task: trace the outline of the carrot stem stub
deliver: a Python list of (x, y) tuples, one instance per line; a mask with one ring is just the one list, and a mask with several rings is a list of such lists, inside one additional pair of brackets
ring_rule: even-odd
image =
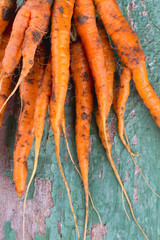
[(75, 129), (76, 131), (75, 136), (77, 152), (82, 178), (84, 186), (85, 195), (86, 203), (86, 214), (84, 232), (84, 240), (86, 239), (86, 235), (89, 209), (88, 208), (89, 193), (88, 184), (89, 159), (89, 155), (88, 151), (89, 147), (90, 125), (93, 107), (93, 93), (92, 78), (88, 63), (81, 43), (80, 41), (75, 43), (71, 47), (71, 71), (73, 75), (73, 80), (75, 85), (76, 107), (76, 125)]

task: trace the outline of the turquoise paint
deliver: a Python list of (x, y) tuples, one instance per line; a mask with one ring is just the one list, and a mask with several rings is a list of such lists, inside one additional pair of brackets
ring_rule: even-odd
[[(129, 222), (123, 209), (121, 191), (106, 156), (98, 135), (98, 131), (95, 120), (95, 114), (93, 114), (91, 130), (91, 137), (93, 138), (92, 151), (90, 155), (89, 187), (94, 203), (102, 218), (102, 222), (108, 227), (108, 235), (104, 237), (104, 240), (128, 239), (133, 240), (145, 239), (140, 231), (132, 219), (129, 209), (125, 200), (125, 205), (131, 219)], [(160, 131), (154, 122), (148, 110), (144, 105), (137, 92), (132, 81), (131, 86), (131, 92), (127, 104), (125, 114), (125, 127), (130, 143), (135, 133), (136, 134), (138, 143), (131, 147), (133, 151), (140, 154), (136, 161), (154, 190), (160, 193), (160, 173), (160, 160), (159, 162), (160, 150), (159, 146), (160, 140)], [(35, 240), (61, 239), (57, 231), (57, 224), (60, 220), (62, 225), (61, 232), (63, 240), (74, 240), (78, 239), (75, 230), (73, 218), (70, 210), (67, 193), (58, 168), (54, 151), (54, 138), (52, 130), (48, 141), (49, 124), (46, 122), (36, 177), (46, 178), (51, 180), (53, 184), (52, 196), (54, 200), (54, 205), (51, 216), (46, 219), (46, 236), (42, 237), (36, 234)], [(139, 174), (134, 174), (135, 167), (129, 155), (120, 142), (118, 135), (114, 136), (114, 145), (112, 146), (113, 156), (121, 178), (125, 178), (126, 170), (129, 174), (129, 179), (124, 184), (132, 203), (135, 215), (149, 238), (157, 240), (160, 239), (160, 202), (158, 198), (151, 192), (144, 181)], [(158, 7), (158, 0), (153, 1), (145, 0), (146, 7), (142, 7), (142, 1), (133, 1), (137, 6), (137, 10), (130, 10), (130, 17), (135, 23), (135, 29), (145, 53), (149, 78), (158, 95), (160, 96), (160, 53), (160, 41), (159, 35), (160, 21), (158, 17), (159, 10)], [(66, 164), (64, 158), (67, 153), (63, 137), (62, 136), (61, 145), (62, 152), (61, 157), (64, 172), (71, 190), (71, 195), (75, 211), (77, 216), (78, 224), (81, 236), (83, 235), (84, 220), (85, 214), (85, 202), (83, 189), (80, 180), (68, 157)], [(69, 105), (65, 107), (66, 119), (66, 125), (71, 124), (71, 131), (69, 143), (74, 158), (77, 163), (77, 159), (75, 150), (74, 133), (75, 114), (74, 105), (74, 94), (73, 89), (67, 92), (72, 100)], [(90, 209), (88, 225), (88, 229), (91, 229), (93, 223), (99, 223), (98, 218), (90, 204)], [(118, 0), (119, 4), (124, 15), (127, 19), (127, 6), (130, 0)], [(33, 166), (34, 156), (34, 147), (33, 145), (28, 160), (29, 171), (28, 180)], [(11, 229), (10, 224), (6, 223), (5, 228), (5, 233), (6, 239), (14, 239), (14, 234), (10, 235), (7, 229)], [(138, 185), (138, 204), (133, 200), (134, 191), (134, 186)], [(32, 200), (34, 191), (34, 184), (32, 184), (28, 198)], [(9, 146), (12, 152), (14, 133), (10, 135), (11, 142)], [(109, 123), (115, 115), (112, 110), (107, 123)], [(140, 16), (143, 11), (149, 12), (148, 16)], [(99, 173), (103, 170), (102, 178), (99, 181)], [(131, 118), (131, 112), (135, 110), (135, 117)], [(7, 122), (7, 131), (10, 126)], [(64, 190), (60, 196), (61, 188)], [(87, 240), (92, 239), (88, 235)], [(115, 123), (117, 127), (116, 119)]]
[(11, 230), (11, 222), (9, 221), (5, 223), (4, 228), (4, 235), (5, 235), (3, 239), (4, 240), (15, 240), (15, 232), (14, 232), (12, 228)]

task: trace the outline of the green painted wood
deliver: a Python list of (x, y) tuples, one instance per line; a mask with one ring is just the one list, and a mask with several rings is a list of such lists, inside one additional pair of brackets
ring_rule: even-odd
[[(90, 157), (89, 188), (95, 205), (101, 216), (103, 224), (106, 224), (108, 230), (104, 240), (128, 240), (126, 239), (135, 240), (145, 239), (133, 220), (126, 202), (125, 205), (131, 219), (129, 222), (123, 209), (121, 191), (108, 161), (106, 155), (99, 138), (95, 118), (96, 105), (94, 111), (91, 128), (92, 150)], [(148, 110), (143, 103), (136, 90), (132, 81), (131, 86), (131, 92), (127, 104), (125, 114), (125, 123), (126, 131), (130, 142), (136, 145), (131, 144), (131, 149), (140, 155), (136, 160), (153, 189), (160, 194), (160, 163), (159, 159), (160, 153), (160, 131), (154, 122)], [(48, 117), (47, 119), (44, 132), (36, 177), (50, 179), (53, 183), (52, 196), (54, 200), (54, 205), (51, 216), (46, 219), (46, 236), (42, 237), (37, 234), (35, 240), (49, 240), (53, 239), (74, 240), (78, 239), (75, 230), (73, 218), (70, 210), (67, 193), (59, 171), (54, 150), (54, 138), (52, 130), (48, 139), (49, 126)], [(116, 127), (113, 147), (112, 145), (113, 156), (121, 178), (124, 180), (127, 172), (128, 177), (124, 184), (132, 203), (135, 215), (146, 233), (149, 239), (157, 240), (160, 239), (160, 201), (149, 189), (139, 173), (135, 171), (135, 167), (129, 155), (120, 141), (117, 131), (117, 122), (115, 114), (111, 108), (108, 124), (113, 120)], [(160, 96), (160, 34), (160, 20), (159, 16), (160, 10), (159, 0), (118, 0), (121, 9), (124, 15), (130, 22), (134, 28), (140, 40), (143, 49), (145, 53), (149, 78), (158, 95)], [(77, 216), (78, 224), (81, 236), (83, 236), (84, 221), (85, 213), (85, 202), (83, 188), (80, 180), (69, 158), (64, 162), (67, 152), (63, 136), (61, 139), (61, 150), (62, 148), (61, 157), (64, 172), (71, 190), (71, 195), (75, 212)], [(75, 106), (74, 90), (73, 88), (67, 92), (71, 102), (65, 107), (66, 121), (66, 126), (70, 125), (71, 129), (69, 143), (73, 157), (77, 163), (75, 140), (74, 142)], [(88, 229), (91, 229), (93, 223), (99, 223), (98, 218), (90, 203), (89, 214)], [(12, 240), (15, 238), (9, 222), (5, 224), (5, 239)], [(29, 156), (28, 167), (29, 171), (28, 180), (33, 167), (34, 153), (34, 147), (33, 145)], [(29, 195), (29, 199), (32, 199), (34, 191), (34, 184), (32, 184)], [(62, 239), (58, 233), (57, 226), (59, 220), (61, 223), (61, 229)], [(11, 137), (9, 141), (10, 151), (12, 152), (13, 140)], [(136, 203), (135, 199), (135, 189), (138, 189), (137, 194), (138, 198)], [(87, 240), (91, 239), (91, 236), (87, 236)], [(10, 126), (8, 122), (7, 129)]]

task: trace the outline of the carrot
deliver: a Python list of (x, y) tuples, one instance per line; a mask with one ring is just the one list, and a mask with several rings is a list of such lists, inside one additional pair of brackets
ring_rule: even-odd
[(130, 149), (129, 142), (128, 144), (124, 138), (124, 134), (125, 136), (126, 134), (124, 126), (124, 117), (125, 107), (128, 97), (130, 93), (130, 88), (131, 72), (129, 69), (124, 67), (120, 76), (120, 80), (118, 88), (118, 96), (116, 102), (116, 106), (115, 110), (117, 115), (118, 121), (118, 130), (120, 138), (122, 142), (126, 148), (128, 152), (132, 155), (137, 156), (137, 154), (132, 153)]
[(111, 143), (108, 130), (107, 123), (107, 119), (110, 109), (112, 102), (112, 98), (109, 93), (108, 88), (109, 90), (109, 81), (107, 78), (107, 73), (105, 67), (105, 63), (103, 51), (100, 38), (97, 29), (95, 19), (94, 6), (91, 0), (76, 0), (74, 16), (75, 21), (77, 30), (80, 36), (88, 58), (89, 63), (94, 79), (95, 90), (97, 98), (98, 105), (97, 116), (96, 116), (99, 129), (99, 134), (102, 141), (103, 146), (105, 147), (108, 158), (109, 161), (117, 179), (120, 185), (128, 203), (134, 220), (146, 238), (148, 239), (146, 235), (136, 219), (133, 212), (132, 206), (128, 197), (127, 193), (119, 176), (118, 172), (111, 154)]
[(114, 75), (116, 71), (116, 60), (113, 52), (112, 47), (109, 41), (108, 36), (107, 37), (106, 31), (103, 26), (101, 21), (99, 20), (97, 20), (98, 31), (102, 45), (105, 60), (105, 64), (107, 73), (107, 79), (109, 84), (108, 91), (110, 98), (113, 99), (113, 89)]
[[(62, 123), (62, 128), (65, 139), (67, 150), (72, 163), (74, 166), (82, 181), (82, 176), (76, 165), (75, 161), (73, 159), (70, 149), (68, 141), (66, 134), (65, 127), (65, 123), (63, 118)], [(88, 192), (89, 197), (93, 208), (97, 215), (98, 216), (101, 227), (102, 229), (102, 221), (99, 213), (95, 206), (92, 198), (90, 192)]]
[(85, 220), (84, 235), (83, 239), (85, 240), (86, 236), (88, 217), (89, 210), (88, 207), (89, 195), (88, 182), (89, 160), (89, 155), (88, 151), (89, 147), (90, 125), (92, 115), (93, 105), (93, 93), (92, 78), (88, 63), (81, 43), (80, 41), (79, 41), (71, 45), (71, 71), (73, 75), (73, 80), (75, 85), (76, 107), (76, 119), (75, 136), (77, 152), (83, 183), (84, 187), (86, 203), (86, 215)]
[(117, 4), (116, 0), (94, 0), (98, 12), (103, 22), (105, 27), (113, 42), (116, 48), (119, 57), (123, 65), (127, 68), (131, 70), (131, 75), (135, 83), (136, 88), (144, 103), (149, 110), (153, 118), (158, 126), (160, 127), (160, 100), (155, 91), (149, 82), (147, 72), (145, 61), (145, 56), (142, 49), (138, 38), (122, 14)]
[(1, 75), (1, 78), (4, 78), (6, 76), (10, 76), (11, 72), (15, 69), (20, 60), (21, 56), (23, 56), (23, 62), (21, 74), (16, 86), (1, 108), (0, 111), (1, 112), (4, 106), (15, 92), (20, 84), (27, 75), (32, 67), (34, 63), (34, 58), (35, 52), (43, 37), (47, 32), (51, 13), (50, 8), (51, 8), (52, 0), (43, 0), (45, 1), (37, 0), (28, 0), (21, 8), (18, 12), (15, 18), (10, 39), (6, 49), (5, 54), (3, 61), (3, 67)]
[(41, 47), (38, 52), (36, 54), (34, 66), (32, 67), (31, 71), (21, 84), (20, 87), (20, 92), (22, 104), (22, 111), (19, 118), (15, 141), (13, 156), (14, 161), (13, 176), (15, 184), (15, 186), (18, 197), (21, 197), (24, 192), (26, 184), (27, 176), (27, 161), (28, 155), (30, 151), (34, 137), (34, 118), (35, 106), (37, 96), (38, 88), (39, 87), (41, 83), (44, 70), (44, 51), (43, 46), (41, 50)]
[[(115, 90), (116, 86), (114, 83), (114, 109), (117, 115), (118, 119), (118, 129), (120, 138), (126, 148), (130, 154), (131, 157), (136, 168), (139, 172), (145, 181), (148, 186), (155, 195), (160, 198), (160, 197), (152, 188), (146, 179), (141, 170), (136, 163), (135, 159), (133, 157), (134, 154), (130, 151), (130, 148), (127, 136), (125, 130), (124, 125), (124, 121), (123, 117), (125, 109), (125, 105), (130, 91), (129, 84), (131, 76), (130, 70), (126, 68), (123, 68), (120, 78), (119, 88), (118, 92), (118, 96), (117, 98), (116, 88)], [(126, 140), (126, 142), (123, 136), (124, 133)]]
[(47, 106), (48, 108), (51, 92), (51, 60), (50, 58), (46, 67), (41, 86), (39, 87), (37, 97), (35, 106), (34, 121), (34, 126), (35, 146), (35, 155), (34, 166), (27, 188), (25, 195), (24, 201), (23, 214), (23, 239), (25, 239), (25, 216), (26, 202), (29, 189), (32, 181), (35, 175), (37, 167), (41, 141), (43, 133), (44, 126), (46, 114)]
[[(102, 88), (105, 93), (101, 99), (102, 102), (100, 104), (99, 99), (97, 99), (99, 107), (101, 112), (104, 111), (106, 112), (106, 116), (109, 113), (110, 107), (112, 103), (112, 97), (108, 97), (108, 92), (109, 84), (107, 80), (107, 74), (103, 50), (100, 38), (98, 32), (95, 20), (94, 4), (93, 6), (92, 0), (76, 0), (75, 5), (74, 14), (74, 18), (77, 31), (80, 36), (84, 49), (85, 49), (88, 60), (94, 80), (96, 95)], [(106, 80), (104, 83), (104, 79)]]
[(13, 16), (15, 10), (16, 0), (1, 0), (0, 3), (0, 38), (1, 36), (7, 27), (9, 23), (9, 22)]
[(53, 7), (51, 25), (51, 45), (52, 67), (52, 75), (53, 79), (52, 88), (52, 94), (50, 104), (50, 116), (51, 126), (54, 134), (55, 144), (55, 148), (57, 160), (61, 174), (65, 184), (69, 199), (71, 210), (73, 215), (76, 228), (79, 237), (79, 232), (78, 230), (76, 217), (73, 208), (70, 195), (70, 191), (62, 169), (60, 158), (60, 143), (61, 125), (64, 115), (64, 107), (65, 99), (67, 91), (69, 76), (69, 66), (70, 62), (69, 45), (70, 37), (71, 19), (73, 14), (74, 0), (55, 0)]
[[(9, 95), (11, 90), (12, 73), (11, 76), (5, 77), (0, 83), (0, 108), (2, 107), (5, 101)], [(10, 25), (2, 35), (0, 41), (0, 72), (2, 71), (2, 62), (4, 55), (6, 47), (10, 37), (11, 30), (11, 26)], [(6, 104), (5, 106), (1, 112), (0, 115), (0, 127), (2, 124), (3, 118), (5, 110), (7, 106)]]

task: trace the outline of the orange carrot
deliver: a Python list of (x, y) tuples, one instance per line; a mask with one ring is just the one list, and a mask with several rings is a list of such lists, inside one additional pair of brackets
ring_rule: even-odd
[(51, 126), (54, 133), (55, 145), (56, 156), (60, 171), (66, 187), (70, 203), (71, 210), (73, 215), (78, 235), (79, 237), (79, 232), (78, 230), (76, 217), (73, 208), (70, 195), (70, 191), (62, 169), (60, 158), (60, 140), (61, 126), (64, 115), (64, 107), (65, 99), (67, 91), (69, 76), (69, 66), (70, 62), (69, 45), (70, 37), (71, 19), (73, 14), (74, 0), (55, 0), (54, 2), (52, 15), (51, 26), (51, 44), (52, 66), (52, 75), (53, 79), (52, 88), (52, 95), (50, 105), (50, 116)]
[(8, 25), (10, 20), (12, 19), (14, 13), (16, 2), (16, 0), (1, 0), (0, 3), (0, 38), (3, 32), (4, 32)]
[(97, 22), (98, 30), (101, 42), (102, 42), (102, 46), (105, 60), (105, 64), (107, 73), (107, 79), (109, 84), (108, 91), (110, 98), (113, 99), (113, 88), (114, 76), (116, 69), (116, 60), (113, 52), (112, 47), (109, 41), (108, 37), (106, 33), (106, 31), (103, 26), (101, 21), (99, 19)]
[(25, 239), (25, 216), (26, 202), (29, 189), (32, 181), (35, 175), (37, 167), (41, 141), (43, 133), (45, 120), (46, 115), (46, 111), (48, 107), (51, 93), (51, 58), (48, 62), (48, 63), (45, 70), (42, 83), (38, 90), (38, 92), (35, 106), (34, 119), (34, 126), (35, 146), (35, 155), (34, 166), (27, 188), (25, 195), (24, 201), (23, 216), (23, 239)]
[[(32, 67), (31, 71), (21, 84), (20, 87), (20, 92), (22, 104), (22, 111), (19, 118), (15, 141), (13, 156), (14, 161), (13, 176), (15, 184), (15, 186), (18, 197), (21, 197), (24, 192), (26, 184), (27, 176), (27, 161), (28, 155), (30, 151), (34, 137), (34, 118), (35, 106), (37, 95), (38, 89), (41, 83), (43, 75), (44, 69), (44, 51), (40, 51), (40, 49), (38, 50), (36, 54), (34, 66)], [(43, 47), (42, 50), (44, 50)]]
[(120, 80), (118, 88), (118, 95), (116, 103), (116, 107), (115, 110), (117, 115), (118, 121), (118, 130), (120, 138), (122, 142), (126, 148), (129, 153), (136, 156), (137, 155), (131, 152), (129, 144), (126, 141), (124, 137), (125, 133), (124, 122), (124, 117), (125, 107), (128, 97), (130, 93), (130, 88), (131, 72), (129, 69), (124, 67), (120, 76)]
[(89, 159), (89, 155), (88, 151), (89, 147), (90, 125), (92, 115), (93, 105), (93, 95), (92, 78), (88, 63), (81, 43), (80, 41), (75, 43), (71, 47), (71, 69), (73, 76), (73, 80), (75, 85), (76, 107), (76, 119), (75, 136), (77, 152), (83, 183), (84, 187), (86, 203), (86, 212), (84, 232), (84, 240), (86, 239), (86, 235), (89, 209), (88, 208), (88, 201), (89, 201), (88, 197), (89, 193), (88, 184)]
[[(98, 33), (96, 25), (95, 20), (94, 6), (91, 0), (76, 0), (74, 16), (75, 21), (77, 30), (80, 36), (88, 58), (89, 63), (94, 79), (95, 90), (97, 98), (98, 105), (97, 116), (97, 122), (99, 129), (99, 134), (101, 138), (104, 147), (105, 147), (108, 158), (112, 168), (125, 196), (128, 203), (134, 220), (146, 238), (148, 239), (146, 235), (134, 216), (133, 209), (125, 189), (119, 175), (115, 164), (111, 154), (111, 143), (108, 130), (107, 123), (107, 119), (110, 109), (112, 102), (112, 98), (109, 94), (109, 81), (107, 77), (105, 66), (105, 62), (101, 42)], [(101, 57), (99, 53), (99, 52), (101, 52)]]
[(149, 82), (147, 72), (145, 61), (145, 57), (138, 38), (122, 14), (117, 4), (116, 0), (94, 0), (95, 5), (96, 3), (97, 10), (103, 22), (105, 27), (113, 42), (116, 48), (119, 57), (123, 65), (131, 70), (131, 75), (135, 83), (136, 88), (144, 103), (149, 110), (153, 118), (158, 126), (160, 127), (160, 100), (155, 91)]
[[(7, 76), (2, 79), (0, 83), (0, 108), (2, 107), (5, 101), (9, 95), (11, 90), (12, 73), (11, 76)], [(11, 31), (11, 27), (10, 25), (2, 35), (0, 41), (0, 72), (2, 71), (2, 61), (4, 56), (5, 50), (9, 40)], [(0, 115), (0, 127), (2, 124), (3, 118), (5, 110), (7, 106), (6, 104), (5, 106), (1, 112)]]
[[(115, 112), (116, 112), (118, 120), (118, 129), (120, 138), (122, 142), (130, 154), (131, 157), (136, 168), (139, 172), (145, 181), (148, 186), (155, 195), (156, 195), (159, 199), (160, 197), (152, 188), (143, 174), (141, 170), (136, 163), (135, 158), (134, 160), (133, 155), (137, 155), (130, 151), (130, 147), (127, 136), (125, 131), (124, 124), (124, 119), (123, 119), (125, 108), (126, 102), (129, 95), (130, 90), (129, 81), (130, 83), (131, 74), (129, 69), (125, 68), (123, 68), (120, 78), (118, 94), (118, 98), (117, 96), (116, 89), (116, 85), (114, 85), (114, 91), (113, 89), (114, 95), (114, 104), (113, 102)], [(125, 135), (126, 141), (125, 140), (123, 135)]]
[(108, 115), (112, 103), (112, 99), (111, 95), (109, 98), (108, 87), (109, 89), (109, 83), (107, 80), (107, 74), (103, 50), (100, 38), (98, 32), (95, 19), (95, 15), (94, 6), (92, 2), (92, 0), (76, 0), (75, 5), (74, 14), (74, 18), (77, 31), (81, 38), (82, 43), (85, 50), (92, 73), (93, 76), (95, 81), (94, 80), (96, 94), (103, 89), (103, 90), (106, 94), (102, 96), (100, 104), (99, 99), (97, 99), (100, 110), (100, 112), (105, 111), (105, 114)]
[(23, 62), (21, 74), (16, 86), (1, 108), (0, 111), (1, 112), (4, 106), (10, 98), (15, 92), (20, 84), (30, 71), (34, 63), (34, 58), (35, 52), (43, 37), (47, 33), (48, 29), (49, 20), (50, 20), (51, 11), (50, 11), (52, 0), (28, 0), (21, 8), (18, 12), (15, 18), (10, 39), (6, 49), (5, 54), (3, 61), (3, 69), (1, 74), (1, 78), (8, 76), (11, 74), (19, 62), (22, 55), (23, 57)]

